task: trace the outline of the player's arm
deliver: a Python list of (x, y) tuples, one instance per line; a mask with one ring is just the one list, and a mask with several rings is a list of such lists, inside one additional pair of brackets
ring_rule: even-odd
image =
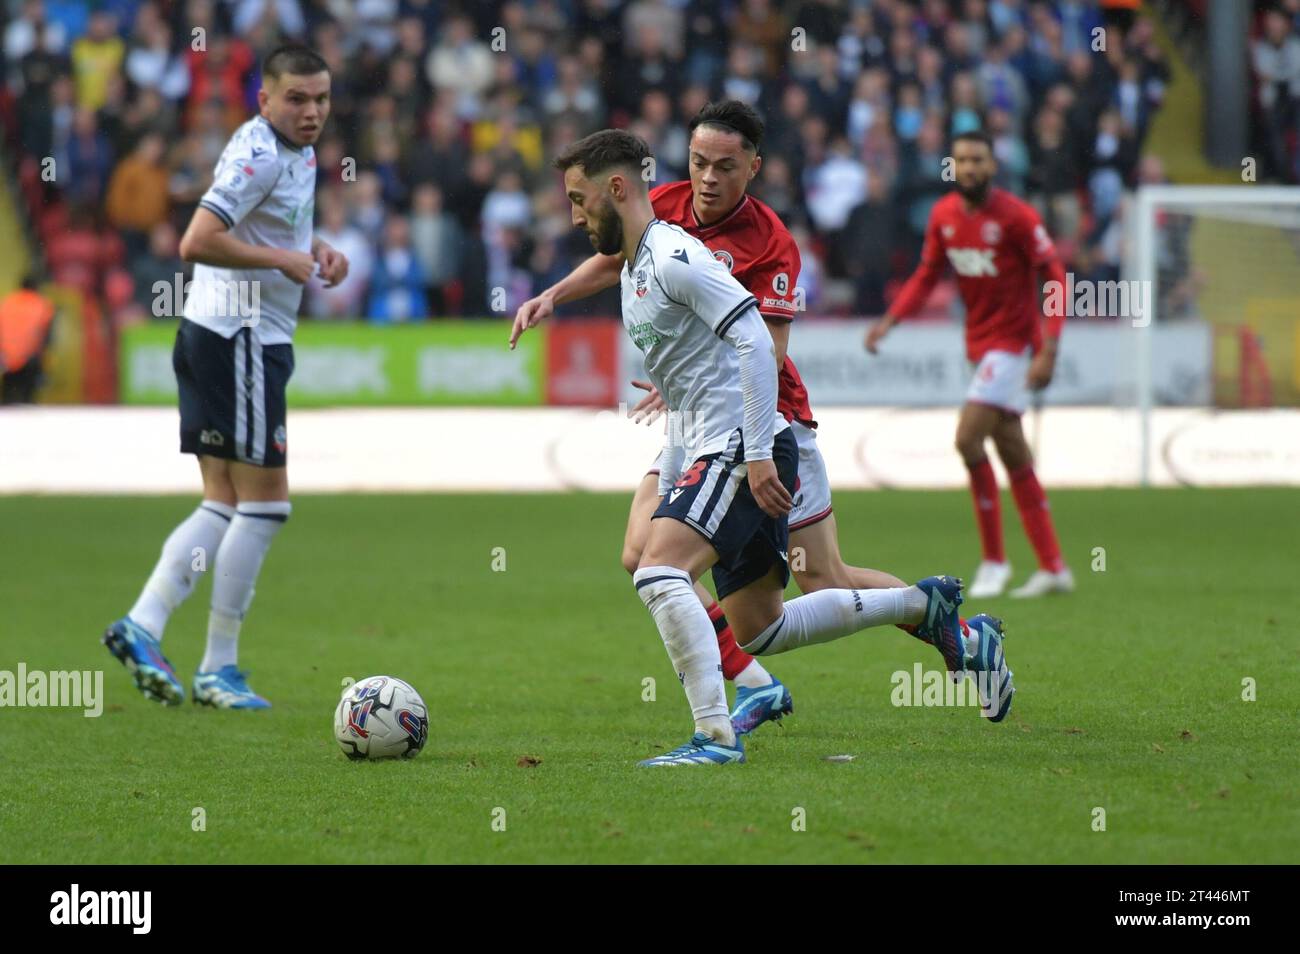
[(315, 261), (312, 255), (294, 250), (253, 245), (237, 238), (229, 232), (270, 194), (280, 174), (277, 156), (270, 150), (253, 148), (243, 155), (238, 154), (222, 161), (212, 185), (202, 197), (180, 242), (179, 250), (183, 260), (221, 268), (242, 269), (277, 269), (298, 284), (305, 283), (315, 270)]
[(745, 283), (758, 300), (760, 314), (766, 324), (775, 347), (775, 358), (778, 369), (783, 367), (787, 351), (792, 320), (798, 309), (797, 283), (801, 268), (801, 259), (797, 245), (788, 233), (782, 233), (776, 245), (756, 265), (753, 275)]
[(744, 406), (744, 433), (745, 453), (750, 487), (756, 500), (765, 512), (774, 517), (788, 514), (792, 508), (792, 498), (782, 483), (772, 459), (778, 388), (776, 347), (770, 332), (754, 305), (749, 305), (722, 334), (723, 338), (737, 350), (740, 368), (740, 380)]
[[(1066, 274), (1051, 239), (1036, 213), (1031, 212), (1025, 221), (1023, 234), (1019, 236), (1023, 251), (1036, 276), (1036, 286), (1041, 290), (1046, 282), (1056, 282), (1059, 289), (1066, 286)], [(1042, 390), (1049, 385), (1053, 377), (1060, 336), (1063, 328), (1064, 314), (1055, 309), (1044, 311), (1043, 346), (1034, 357), (1027, 374), (1027, 385), (1032, 390)], [(1055, 299), (1045, 295), (1043, 299), (1044, 305)]]
[(678, 412), (669, 411), (665, 442), (661, 451), (658, 480), (658, 495), (662, 497), (670, 492), (674, 483), (679, 479), (677, 450), (681, 443), (681, 426)]
[(740, 383), (743, 399), (743, 430), (748, 482), (755, 499), (764, 511), (774, 517), (789, 514), (793, 502), (790, 494), (781, 482), (771, 456), (777, 417), (777, 366), (773, 338), (759, 313), (757, 300), (713, 257), (692, 263), (670, 255), (659, 267), (657, 275), (666, 294), (672, 299), (683, 303), (720, 338), (736, 349), (739, 361)]
[(534, 327), (544, 319), (553, 315), (555, 306), (587, 297), (618, 284), (620, 272), (624, 263), (624, 257), (621, 252), (614, 255), (595, 254), (576, 267), (573, 271), (537, 296), (523, 303), (516, 313), (509, 342), (510, 348), (514, 349), (519, 338), (526, 329)]
[(183, 261), (230, 269), (277, 269), (299, 284), (306, 282), (314, 271), (315, 261), (311, 255), (297, 251), (249, 244), (238, 239), (229, 233), (226, 223), (209, 209), (200, 206), (195, 212), (180, 242), (180, 254)]
[(774, 318), (763, 314), (763, 319), (773, 342), (776, 363), (778, 370), (783, 366), (787, 352), (792, 320), (785, 318)]
[(924, 303), (943, 272), (945, 260), (945, 250), (936, 217), (932, 211), (928, 225), (920, 262), (882, 318), (869, 327), (864, 342), (866, 349), (873, 354), (877, 353), (878, 343), (898, 321), (918, 311)]
[(312, 257), (320, 267), (320, 277), (324, 280), (326, 288), (331, 288), (339, 284), (346, 278), (349, 268), (349, 263), (346, 256), (315, 235), (312, 242), (311, 251)]

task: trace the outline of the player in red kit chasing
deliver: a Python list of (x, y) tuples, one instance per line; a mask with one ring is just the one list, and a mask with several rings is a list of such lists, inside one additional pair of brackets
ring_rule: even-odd
[(1061, 555), (1045, 492), (1039, 483), (1021, 421), (1031, 392), (1046, 388), (1052, 379), (1063, 315), (1043, 317), (1038, 296), (1044, 281), (1066, 281), (1052, 242), (1033, 208), (1004, 190), (990, 187), (996, 168), (989, 137), (979, 131), (960, 134), (953, 143), (957, 189), (937, 202), (929, 218), (921, 262), (884, 316), (867, 333), (865, 345), (872, 354), (891, 327), (920, 308), (948, 262), (953, 266), (966, 312), (966, 350), (975, 370), (957, 426), (956, 446), (967, 467), (984, 554), (968, 594), (975, 598), (1001, 595), (1013, 573), (1004, 551), (997, 481), (985, 451), (986, 440), (991, 437), (1010, 478), (1012, 492), (1027, 535), (1037, 555), (1039, 569), (1011, 596), (1030, 597), (1074, 590), (1073, 578)]

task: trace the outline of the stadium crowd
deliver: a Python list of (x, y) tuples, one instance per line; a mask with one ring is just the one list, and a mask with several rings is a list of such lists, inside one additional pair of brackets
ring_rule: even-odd
[[(1170, 75), (1149, 20), (1114, 0), (565, 0), (454, 3), (437, 0), (104, 0), (94, 3), (7, 0), (11, 14), (2, 39), (9, 143), (20, 149), (49, 271), (102, 295), (118, 323), (151, 315), (154, 285), (188, 269), (178, 258), (178, 240), (231, 130), (255, 112), (259, 58), (286, 39), (309, 43), (331, 64), (334, 108), (318, 153), (317, 229), (351, 260), (351, 278), (335, 290), (310, 285), (303, 308), (318, 319), (363, 316), (379, 324), (441, 315), (507, 313), (591, 253), (586, 237), (572, 230), (562, 188), (545, 160), (573, 139), (608, 124), (630, 128), (651, 143), (660, 182), (686, 176), (688, 118), (711, 98), (736, 98), (756, 105), (769, 123), (755, 193), (783, 217), (803, 250), (802, 284), (810, 311), (825, 314), (877, 314), (917, 258), (930, 205), (951, 186), (942, 173), (950, 135), (983, 126), (993, 134), (1002, 184), (1036, 204), (1073, 270), (1098, 279), (1116, 275), (1122, 253), (1118, 220), (1126, 190), (1162, 177), (1161, 163), (1142, 148)], [(1282, 177), (1295, 174), (1294, 108), (1300, 100), (1300, 32), (1294, 3), (1266, 23), (1253, 62), (1269, 76), (1267, 108), (1282, 130), (1271, 141)], [(618, 313), (609, 292), (566, 313)], [(48, 157), (58, 171), (52, 182), (37, 174)]]

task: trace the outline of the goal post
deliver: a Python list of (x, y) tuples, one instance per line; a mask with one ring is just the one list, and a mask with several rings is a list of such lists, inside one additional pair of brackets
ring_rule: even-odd
[(1153, 454), (1152, 415), (1156, 408), (1171, 402), (1159, 389), (1154, 373), (1157, 335), (1181, 323), (1203, 323), (1210, 331), (1208, 408), (1300, 407), (1300, 187), (1268, 186), (1197, 186), (1159, 185), (1138, 188), (1126, 230), (1125, 277), (1146, 289), (1147, 314), (1132, 316), (1132, 402), (1138, 412), (1141, 484), (1150, 484)]

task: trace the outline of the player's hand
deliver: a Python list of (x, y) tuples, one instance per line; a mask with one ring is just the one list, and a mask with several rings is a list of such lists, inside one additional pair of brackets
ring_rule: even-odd
[(636, 387), (649, 392), (628, 413), (635, 423), (645, 422), (649, 426), (660, 416), (667, 411), (667, 407), (660, 393), (652, 383), (645, 381), (633, 379), (631, 383)]
[(1043, 390), (1050, 384), (1054, 374), (1055, 354), (1054, 350), (1042, 349), (1033, 359), (1027, 373), (1027, 385), (1030, 390), (1037, 391)]
[(879, 343), (887, 333), (893, 324), (883, 319), (873, 323), (868, 329), (864, 341), (864, 346), (869, 353), (873, 355), (877, 353)]
[(319, 242), (315, 251), (315, 260), (320, 266), (319, 274), (327, 288), (335, 287), (345, 279), (348, 273), (349, 265), (347, 258), (343, 254), (326, 243)]
[(315, 258), (309, 253), (290, 250), (282, 250), (278, 270), (291, 280), (298, 284), (305, 284), (315, 272), (317, 264)]
[(526, 329), (534, 327), (547, 317), (554, 316), (554, 301), (550, 295), (544, 293), (523, 303), (518, 309), (515, 317), (509, 342), (509, 346), (511, 350), (515, 349), (517, 341)]
[(793, 505), (792, 497), (780, 480), (775, 464), (771, 459), (748, 462), (747, 467), (749, 485), (754, 498), (764, 512), (773, 517), (778, 518), (789, 513)]

